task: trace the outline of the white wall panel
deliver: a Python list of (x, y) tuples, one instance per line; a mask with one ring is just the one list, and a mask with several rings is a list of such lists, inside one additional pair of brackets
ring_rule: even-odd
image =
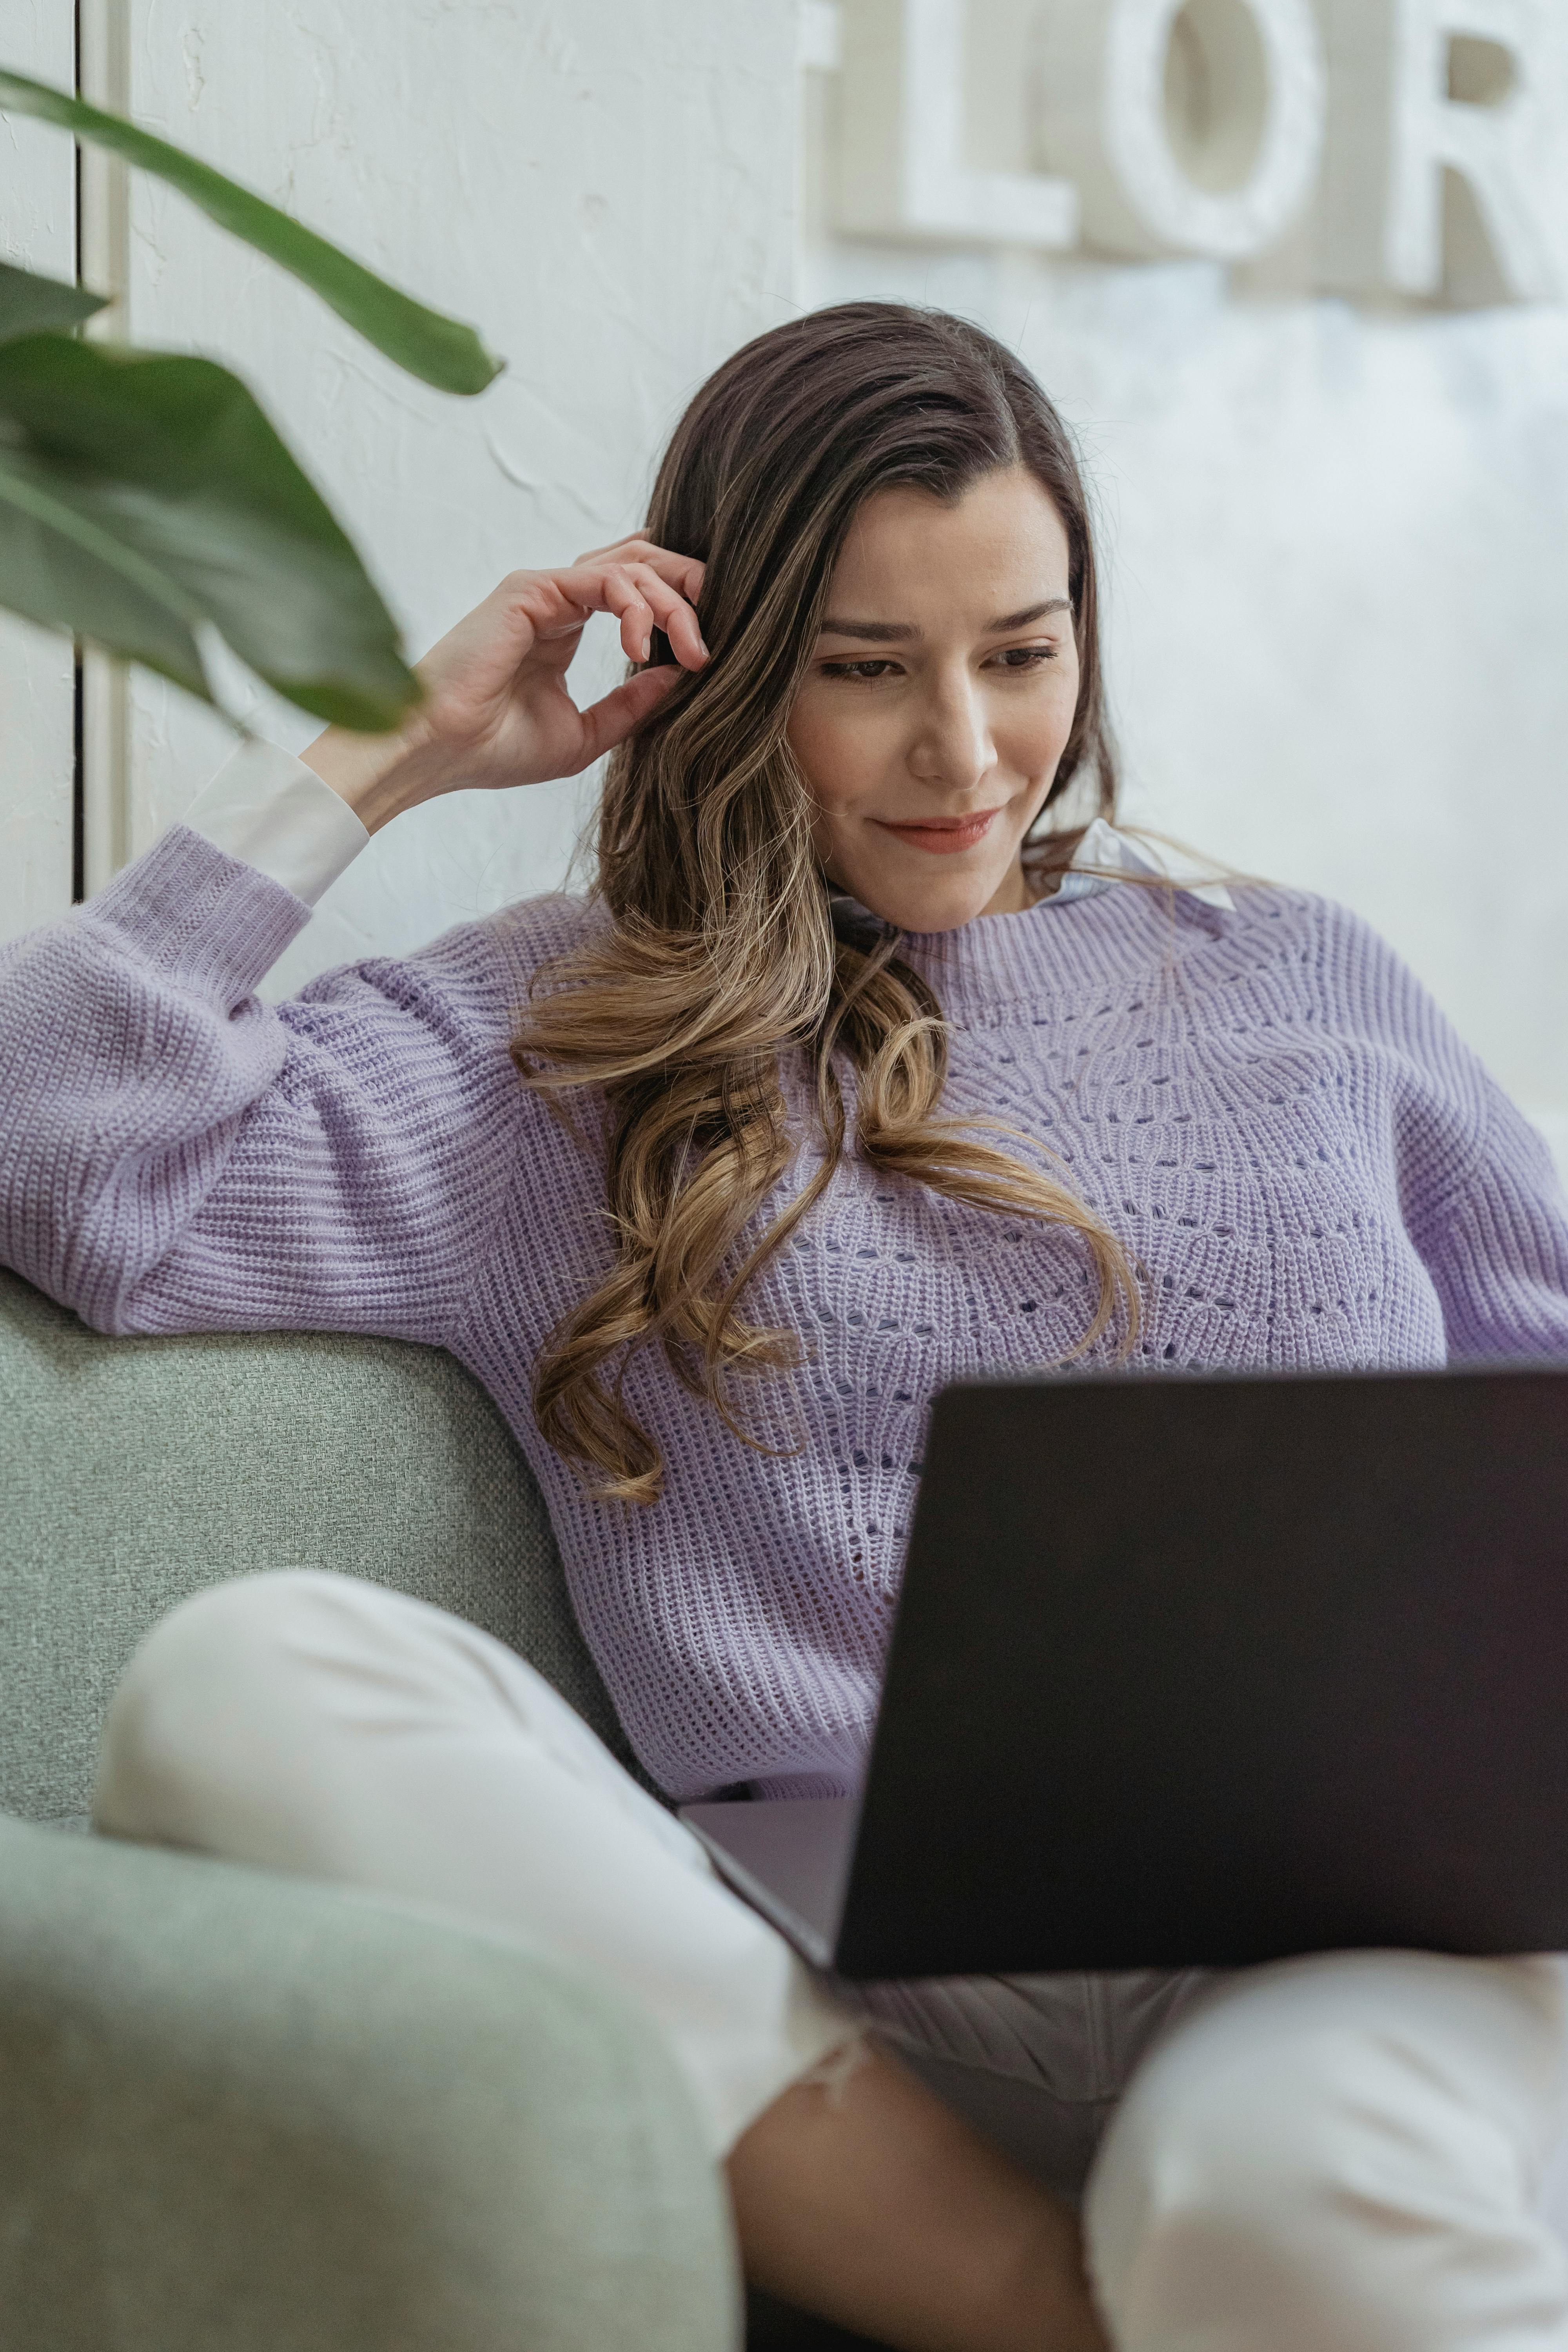
[[(73, 852), (73, 649), (68, 640), (0, 615), (0, 941), (64, 912), (70, 903)], [(61, 278), (75, 279), (74, 144), (48, 125), (0, 118), (0, 256)], [(12, 68), (67, 88), (74, 86), (74, 24), (68, 0), (5, 0), (0, 53)]]
[[(202, 347), (237, 366), (255, 386), (348, 522), (418, 649), (513, 567), (564, 561), (638, 522), (654, 456), (689, 392), (728, 351), (790, 309), (796, 25), (784, 0), (500, 0), (459, 9), (418, 0), (284, 0), (260, 12), (246, 0), (130, 0), (132, 101), (139, 118), (248, 181), (424, 297), (479, 323), (510, 367), (478, 402), (451, 401), (398, 374), (307, 296), (145, 180), (132, 186), (130, 310), (137, 341)], [(385, 832), (333, 892), (274, 984), (370, 950), (401, 950), (479, 911), (558, 882), (588, 802), (583, 782), (510, 796), (467, 795), (416, 812)], [(140, 675), (132, 680), (130, 847), (139, 848), (185, 805), (226, 749), (224, 730), (200, 709)], [(262, 723), (293, 747), (314, 730), (274, 709)], [(588, 672), (615, 667), (603, 631)]]

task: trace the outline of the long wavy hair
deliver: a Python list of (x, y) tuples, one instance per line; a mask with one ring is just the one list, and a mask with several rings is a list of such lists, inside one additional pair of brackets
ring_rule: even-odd
[[(953, 316), (860, 301), (823, 310), (760, 336), (727, 362), (699, 392), (676, 429), (652, 489), (647, 536), (706, 564), (700, 618), (711, 656), (611, 758), (598, 820), (596, 894), (607, 919), (540, 978), (510, 1049), (526, 1084), (556, 1100), (587, 1088), (602, 1108), (613, 1265), (549, 1337), (537, 1363), (533, 1400), (542, 1433), (604, 1494), (648, 1504), (661, 1492), (662, 1454), (625, 1402), (625, 1375), (636, 1351), (657, 1344), (687, 1390), (756, 1446), (737, 1409), (736, 1377), (799, 1363), (799, 1334), (759, 1327), (741, 1312), (747, 1286), (808, 1213), (851, 1149), (879, 1170), (975, 1208), (1070, 1227), (1098, 1270), (1099, 1304), (1074, 1355), (1120, 1320), (1129, 1339), (1137, 1322), (1137, 1286), (1121, 1246), (1063, 1182), (982, 1130), (1044, 1154), (1037, 1141), (991, 1123), (942, 1118), (948, 1034), (931, 987), (900, 954), (900, 934), (839, 920), (814, 851), (808, 787), (785, 740), (792, 702), (813, 653), (837, 558), (863, 501), (892, 487), (916, 488), (949, 503), (993, 470), (1025, 466), (1047, 492), (1066, 529), (1081, 684), (1074, 723), (1047, 806), (1079, 781), (1083, 817), (1114, 814), (1117, 772), (1102, 698), (1097, 574), (1088, 500), (1068, 432), (1037, 383), (1003, 344)], [(809, 1178), (762, 1220), (805, 1137), (815, 1128), (820, 1150)], [(1082, 829), (1047, 833), (1033, 854), (1045, 873), (1069, 861)]]

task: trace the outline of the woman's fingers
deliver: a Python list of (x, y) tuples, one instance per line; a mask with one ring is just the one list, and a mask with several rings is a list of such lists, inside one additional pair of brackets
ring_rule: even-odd
[(638, 560), (574, 568), (559, 573), (539, 576), (560, 615), (552, 628), (541, 611), (541, 635), (558, 635), (563, 628), (580, 627), (586, 610), (607, 611), (619, 622), (622, 646), (629, 660), (647, 662), (655, 627), (664, 630), (681, 666), (693, 670), (703, 667), (709, 657), (697, 618), (689, 603), (653, 563)]
[(576, 568), (602, 568), (613, 563), (647, 563), (667, 583), (694, 605), (700, 595), (705, 568), (699, 560), (665, 550), (641, 535), (633, 534), (605, 548), (588, 551), (577, 559)]
[(709, 657), (696, 616), (687, 601), (651, 565), (640, 562), (607, 566), (604, 575), (606, 604), (621, 619), (621, 641), (629, 659), (647, 662), (651, 650), (651, 633), (655, 625), (665, 632), (679, 660), (688, 669), (700, 669)]
[(646, 566), (634, 574), (681, 666), (693, 671), (705, 666), (710, 656), (696, 614), (684, 592), (678, 593), (653, 566)]
[(611, 750), (656, 710), (682, 674), (678, 667), (665, 666), (645, 670), (581, 713), (582, 744), (578, 772)]
[(603, 574), (603, 607), (619, 620), (622, 648), (629, 660), (645, 663), (648, 657), (655, 618), (652, 608), (640, 593), (629, 572), (620, 565), (607, 566)]

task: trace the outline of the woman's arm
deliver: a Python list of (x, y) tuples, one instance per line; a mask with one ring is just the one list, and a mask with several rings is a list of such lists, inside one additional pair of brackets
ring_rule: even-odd
[(1568, 1360), (1568, 1209), (1548, 1150), (1406, 965), (1377, 934), (1345, 909), (1326, 905), (1319, 965), (1330, 1018), (1373, 1050), (1364, 1082), (1384, 1093), (1405, 1225), (1438, 1295), (1452, 1361), (1511, 1359)]
[(1486, 1084), (1486, 1126), (1475, 1161), (1422, 1250), (1442, 1304), (1452, 1361), (1515, 1359), (1568, 1361), (1568, 1207), (1546, 1146), (1489, 1078)]
[[(288, 866), (288, 826), (262, 793), (250, 815), (258, 863), (179, 826), (87, 907), (0, 954), (0, 1258), (106, 1331), (334, 1325), (438, 1340), (452, 1331), (516, 1150), (523, 1099), (505, 1054), (516, 986), (489, 925), (468, 926), (419, 956), (330, 975), (283, 1008), (263, 1007), (253, 991), (310, 911), (268, 863), (267, 840)], [(366, 740), (330, 730), (307, 757), (371, 829), (418, 801), (463, 787), (523, 784), (583, 768), (655, 708), (678, 672), (646, 672), (584, 713), (572, 706), (563, 674), (591, 611), (616, 612), (628, 654), (642, 659), (656, 623), (692, 668), (704, 657), (691, 608), (700, 568), (631, 541), (561, 573), (513, 575), (426, 658), (426, 700), (399, 736)]]

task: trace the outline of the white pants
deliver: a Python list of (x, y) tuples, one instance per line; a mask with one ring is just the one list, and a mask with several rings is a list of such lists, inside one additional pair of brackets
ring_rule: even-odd
[(929, 2082), (1041, 2176), (1070, 2185), (1089, 2167), (1085, 2229), (1099, 2299), (1121, 2352), (1568, 2352), (1568, 2254), (1540, 2210), (1542, 2180), (1562, 2136), (1568, 2011), (1559, 1963), (1544, 1958), (1479, 1962), (1407, 1953), (1335, 1954), (1218, 1978), (995, 1979), (853, 1992), (814, 1977), (770, 1927), (721, 1885), (692, 1836), (639, 1788), (535, 1671), (477, 1630), (409, 1598), (339, 1576), (289, 1570), (210, 1589), (164, 1619), (131, 1664), (110, 1711), (94, 1815), (100, 1829), (394, 1893), (469, 1915), (612, 1979), (657, 2020), (689, 2084), (719, 2157), (782, 2090), (853, 2040), (868, 2010)]

